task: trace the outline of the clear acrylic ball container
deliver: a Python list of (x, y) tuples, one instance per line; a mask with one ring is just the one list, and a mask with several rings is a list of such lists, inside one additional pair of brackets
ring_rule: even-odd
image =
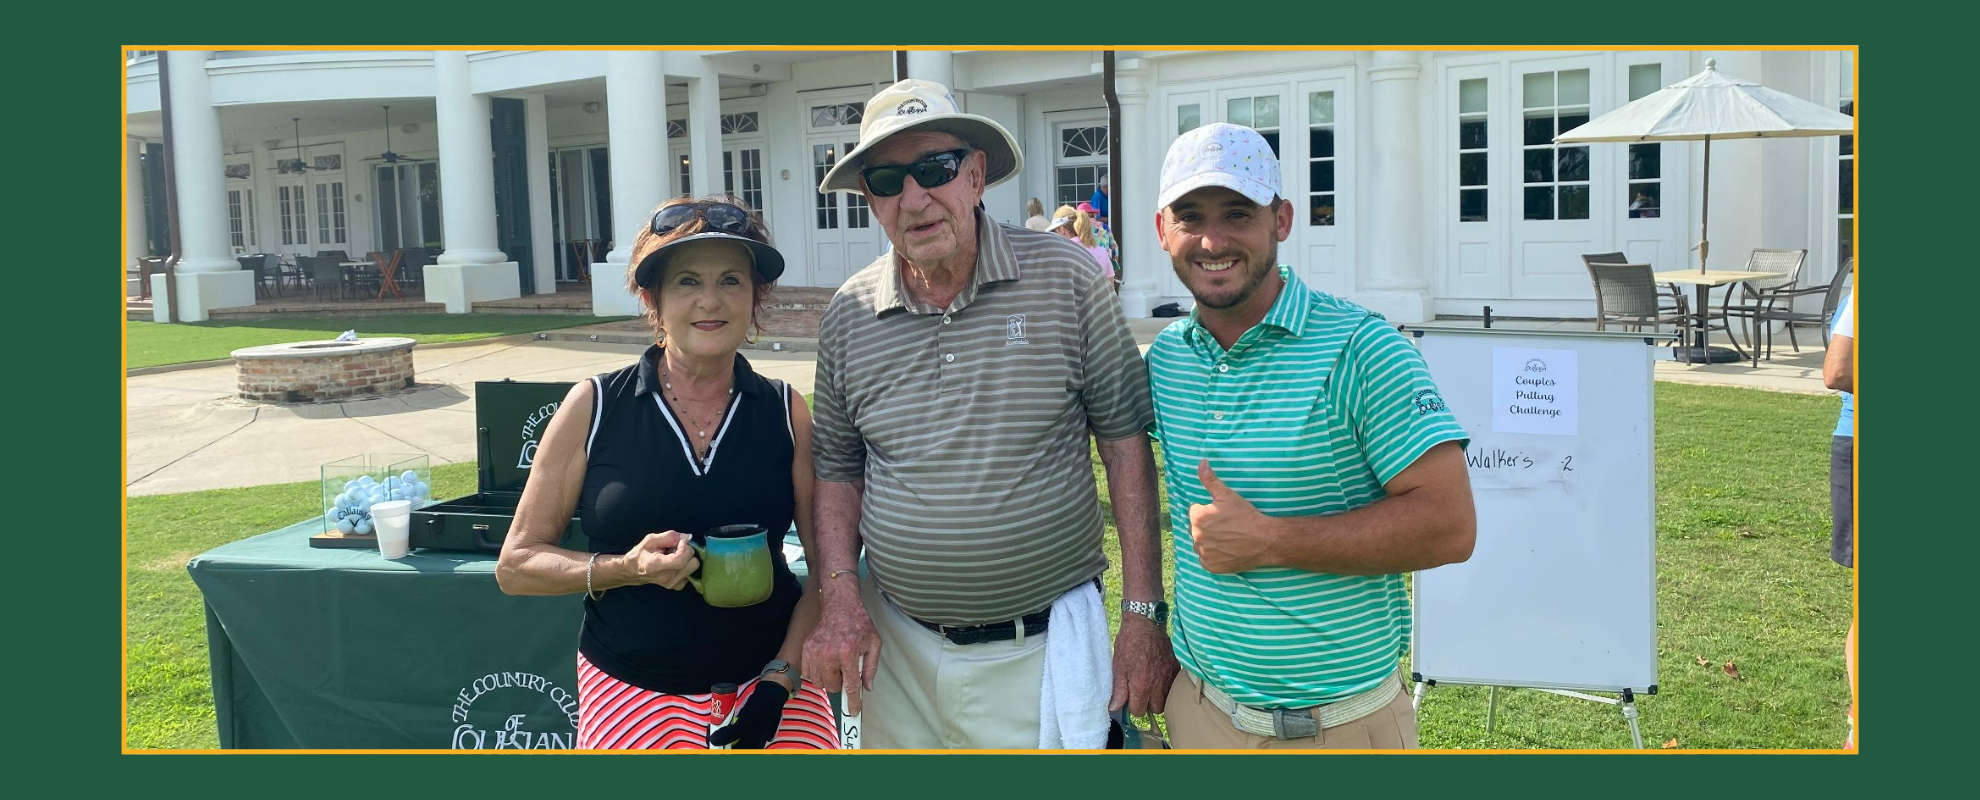
[(370, 515), (371, 505), (391, 500), (409, 500), (415, 510), (435, 503), (431, 488), (430, 458), (424, 454), (367, 454), (325, 463), (320, 468), (324, 533), (338, 532), (347, 535), (369, 535), (374, 533)]

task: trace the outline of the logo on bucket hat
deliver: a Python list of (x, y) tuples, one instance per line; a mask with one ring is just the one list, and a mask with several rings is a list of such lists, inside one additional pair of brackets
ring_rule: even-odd
[(997, 185), (1015, 176), (1022, 168), (1022, 155), (1014, 136), (1000, 124), (986, 117), (965, 113), (947, 86), (930, 81), (906, 78), (875, 94), (867, 103), (861, 124), (859, 144), (839, 159), (825, 175), (819, 186), (820, 193), (835, 191), (858, 192), (862, 190), (860, 175), (867, 165), (865, 156), (871, 148), (892, 135), (909, 130), (923, 130), (949, 133), (962, 139), (972, 148), (984, 152), (986, 161), (986, 187)]
[(1225, 123), (1212, 123), (1184, 133), (1171, 144), (1162, 166), (1157, 208), (1166, 208), (1191, 191), (1212, 186), (1232, 189), (1258, 205), (1267, 205), (1280, 193), (1280, 166), (1278, 158), (1261, 134), (1251, 128)]

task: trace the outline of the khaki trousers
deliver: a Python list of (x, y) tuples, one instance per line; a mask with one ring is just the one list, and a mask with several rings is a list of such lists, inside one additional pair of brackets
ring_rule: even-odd
[(862, 580), (862, 599), (883, 645), (872, 691), (865, 695), (861, 714), (863, 749), (1037, 749), (1039, 740), (1041, 695), (1046, 633), (1009, 641), (957, 645), (922, 626), (881, 595), (871, 576)]
[(1188, 672), (1178, 673), (1166, 700), (1164, 717), (1172, 748), (1181, 749), (1417, 749), (1418, 743), (1417, 726), (1407, 686), (1390, 703), (1364, 717), (1336, 727), (1322, 729), (1317, 736), (1285, 740), (1252, 734), (1235, 728), (1229, 716), (1210, 702)]

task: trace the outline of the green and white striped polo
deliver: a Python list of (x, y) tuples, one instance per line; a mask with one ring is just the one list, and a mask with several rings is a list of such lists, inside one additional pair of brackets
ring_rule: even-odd
[(1232, 575), (1211, 574), (1199, 564), (1189, 536), (1188, 507), (1211, 501), (1197, 474), (1198, 460), (1208, 458), (1220, 478), (1268, 516), (1306, 516), (1344, 513), (1384, 498), (1383, 485), (1437, 443), (1467, 439), (1439, 396), (1420, 355), (1406, 338), (1374, 312), (1306, 287), (1288, 266), (1278, 267), (1286, 283), (1267, 315), (1225, 351), (1192, 314), (1161, 331), (1147, 355), (1175, 545), (1176, 582), (1172, 637), (1183, 668), (1245, 704), (1263, 707), (1306, 707), (1371, 689), (1394, 671), (1410, 635), (1410, 607), (1402, 575), (1348, 576), (1269, 567)]
[(868, 566), (879, 584), (905, 612), (924, 621), (963, 625), (1004, 621), (1048, 608), (1058, 596), (1106, 571), (1103, 519), (1090, 459), (1089, 435), (1112, 441), (1142, 434), (1152, 421), (1145, 368), (1119, 304), (1094, 259), (1075, 243), (1053, 234), (996, 225), (978, 216), (979, 255), (972, 281), (946, 309), (917, 302), (902, 286), (891, 251), (846, 281), (823, 314), (815, 382), (813, 460), (820, 481), (864, 481), (860, 526)]

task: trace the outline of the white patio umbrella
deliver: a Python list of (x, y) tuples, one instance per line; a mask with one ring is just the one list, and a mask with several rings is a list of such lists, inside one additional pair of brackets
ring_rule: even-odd
[(1709, 187), (1711, 142), (1716, 139), (1831, 136), (1853, 134), (1853, 118), (1839, 112), (1756, 83), (1716, 72), (1716, 59), (1707, 59), (1704, 71), (1616, 109), (1554, 138), (1556, 143), (1681, 141), (1702, 139), (1705, 143), (1703, 200), (1701, 204), (1700, 270), (1704, 272), (1709, 245)]

